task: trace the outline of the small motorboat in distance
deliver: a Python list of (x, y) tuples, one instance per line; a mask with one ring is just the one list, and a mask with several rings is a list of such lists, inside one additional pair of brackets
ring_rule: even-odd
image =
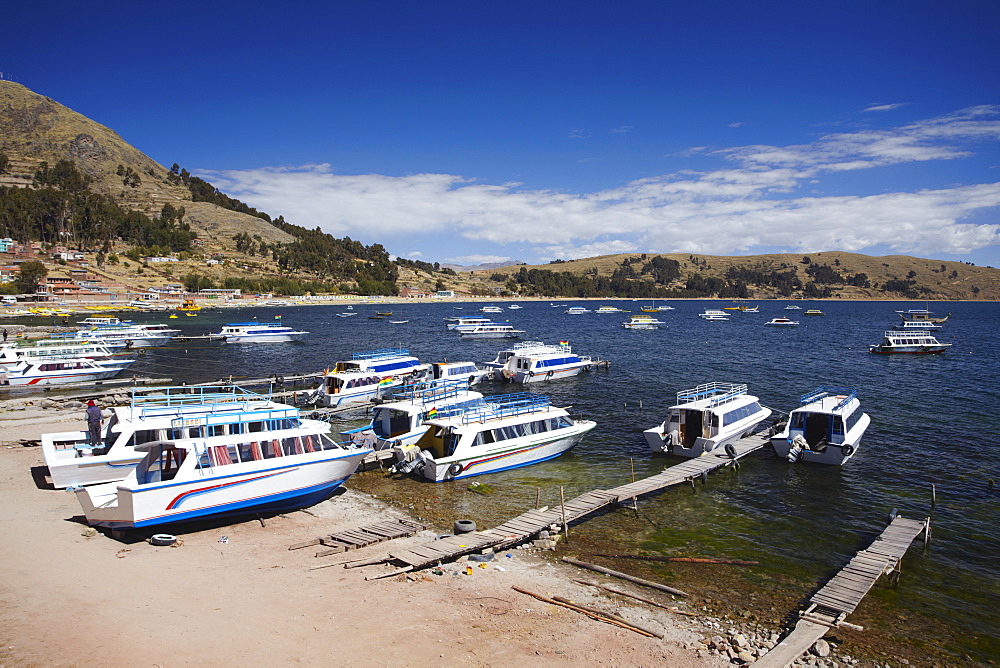
[(818, 309), (809, 309), (804, 311), (803, 315), (810, 316), (823, 316), (827, 314)]
[(894, 330), (912, 332), (918, 332), (937, 331), (943, 329), (942, 325), (930, 321), (922, 320), (905, 320), (893, 327)]
[(796, 305), (786, 305), (785, 310), (802, 310), (800, 306)]
[(591, 313), (592, 311), (584, 307), (575, 306), (567, 309), (564, 313), (567, 314), (582, 314)]
[(842, 465), (857, 452), (861, 439), (870, 423), (870, 417), (861, 410), (856, 389), (831, 388), (821, 387), (800, 397), (800, 406), (792, 411), (785, 427), (770, 439), (777, 456), (786, 458), (791, 462), (799, 461), (832, 465)]
[(709, 321), (728, 321), (729, 319), (728, 315), (723, 310), (715, 309), (706, 309), (704, 312), (699, 314), (699, 317)]
[(461, 339), (486, 338), (520, 338), (520, 335), (524, 333), (524, 330), (516, 330), (513, 326), (508, 323), (489, 323), (474, 326), (468, 329), (458, 329)]
[(896, 311), (904, 321), (924, 321), (939, 324), (946, 322), (950, 316), (950, 313), (943, 317), (933, 317), (932, 312), (926, 309), (910, 309), (906, 311)]
[(677, 393), (677, 403), (669, 408), (667, 418), (659, 425), (643, 432), (652, 451), (686, 457), (696, 457), (723, 450), (734, 441), (751, 432), (761, 422), (771, 416), (771, 409), (761, 406), (756, 396), (749, 395), (745, 384), (713, 382)]
[(765, 326), (784, 327), (790, 327), (799, 325), (799, 321), (794, 321), (786, 317), (776, 317), (766, 323), (765, 322)]
[(939, 342), (931, 333), (917, 332), (886, 331), (881, 343), (870, 346), (869, 351), (873, 353), (884, 354), (940, 354), (953, 344)]
[(594, 312), (598, 314), (606, 314), (628, 312), (616, 307), (601, 306)]

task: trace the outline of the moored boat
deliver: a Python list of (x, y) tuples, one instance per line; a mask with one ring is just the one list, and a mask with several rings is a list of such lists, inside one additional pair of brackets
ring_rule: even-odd
[(921, 332), (886, 331), (883, 340), (878, 344), (869, 347), (870, 353), (885, 354), (938, 354), (943, 352), (953, 344), (947, 343), (941, 343), (931, 333)]
[(937, 331), (943, 329), (942, 325), (926, 320), (905, 320), (893, 327), (894, 330), (912, 332), (918, 332)]
[(723, 310), (715, 309), (706, 309), (703, 313), (697, 314), (702, 318), (709, 321), (728, 321), (729, 319), (728, 315)]
[(798, 321), (794, 321), (789, 318), (785, 317), (776, 317), (764, 324), (765, 326), (784, 327), (791, 327), (800, 325)]
[(594, 312), (598, 314), (609, 314), (627, 312), (622, 309), (615, 307), (603, 306), (603, 305), (594, 311)]
[(539, 341), (526, 341), (515, 345), (508, 349), (499, 351), (497, 357), (483, 366), (492, 371), (493, 380), (504, 380), (509, 382), (528, 383), (572, 377), (591, 367), (593, 363), (590, 357), (574, 354), (568, 342), (561, 342), (557, 345), (547, 345)]
[(808, 316), (825, 316), (826, 314), (822, 311), (818, 309), (809, 309), (804, 311), (803, 315)]
[(86, 357), (24, 357), (16, 362), (0, 367), (0, 385), (21, 386), (39, 386), (87, 382), (112, 378), (136, 361), (132, 359), (102, 359), (98, 360)]
[(783, 430), (771, 437), (771, 444), (777, 455), (793, 462), (798, 461), (834, 465), (842, 465), (857, 452), (861, 439), (870, 423), (870, 417), (861, 410), (856, 389), (821, 387), (800, 397), (800, 406), (792, 411)]
[(481, 369), (474, 362), (464, 361), (458, 362), (445, 362), (431, 363), (430, 378), (436, 380), (451, 381), (455, 381), (459, 380), (464, 382), (469, 386), (475, 385), (491, 372), (487, 369)]
[(305, 400), (326, 407), (336, 407), (367, 403), (395, 387), (423, 379), (429, 371), (429, 365), (410, 355), (406, 348), (386, 348), (371, 351), (355, 353), (352, 359), (338, 362), (333, 369), (325, 372), (318, 387)]
[(508, 323), (488, 323), (474, 326), (467, 329), (458, 329), (461, 339), (484, 338), (520, 338), (520, 335), (524, 333), (524, 330), (518, 330)]
[(647, 442), (653, 452), (689, 457), (696, 457), (722, 450), (733, 441), (750, 432), (772, 414), (771, 410), (759, 404), (758, 397), (748, 394), (746, 384), (712, 382), (677, 393), (677, 403), (668, 409), (667, 418), (658, 426), (644, 431)]
[(245, 322), (241, 323), (226, 323), (219, 332), (209, 334), (210, 338), (223, 340), (227, 343), (274, 343), (298, 341), (302, 340), (309, 332), (303, 331), (297, 331), (290, 327), (275, 324), (252, 322)]
[(939, 324), (946, 322), (950, 316), (950, 313), (943, 317), (935, 317), (928, 309), (910, 309), (906, 311), (896, 311), (902, 320), (907, 321), (924, 321)]
[(72, 338), (94, 342), (120, 342), (125, 343), (127, 347), (133, 348), (162, 346), (169, 342), (180, 330), (170, 328), (162, 324), (140, 324), (125, 323), (118, 325), (98, 325), (93, 327), (79, 329)]
[(582, 314), (591, 313), (592, 311), (584, 307), (575, 306), (567, 309), (564, 313), (567, 314)]
[(509, 395), (492, 396), (447, 407), (427, 422), (429, 428), (413, 446), (397, 449), (397, 471), (418, 473), (435, 482), (458, 479), (530, 465), (556, 457), (575, 446), (597, 423), (587, 420), (573, 420), (565, 409), (552, 406), (548, 398), (543, 395), (520, 393)]
[(656, 319), (649, 315), (643, 314), (631, 315), (629, 320), (622, 323), (622, 327), (627, 329), (644, 330), (650, 330), (657, 329), (665, 323)]

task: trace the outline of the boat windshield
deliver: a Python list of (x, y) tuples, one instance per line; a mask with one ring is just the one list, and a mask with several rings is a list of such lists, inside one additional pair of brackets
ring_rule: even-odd
[(385, 438), (390, 438), (404, 434), (411, 430), (411, 414), (405, 411), (396, 409), (382, 407), (376, 409), (373, 416), (372, 428), (374, 432), (378, 437)]

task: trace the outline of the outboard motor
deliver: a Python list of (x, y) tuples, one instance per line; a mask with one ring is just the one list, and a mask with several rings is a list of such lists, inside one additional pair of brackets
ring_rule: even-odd
[(792, 440), (790, 449), (787, 458), (788, 461), (794, 463), (799, 459), (803, 450), (808, 449), (808, 443), (800, 433)]

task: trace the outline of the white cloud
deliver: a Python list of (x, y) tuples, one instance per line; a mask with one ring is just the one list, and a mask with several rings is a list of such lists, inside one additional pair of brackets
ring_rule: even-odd
[(897, 109), (901, 107), (905, 106), (905, 103), (894, 103), (890, 104), (880, 104), (872, 106), (862, 110), (864, 112), (889, 111)]
[[(823, 249), (861, 250), (878, 244), (906, 254), (961, 253), (999, 243), (1000, 225), (968, 223), (972, 215), (1000, 205), (1000, 182), (863, 196), (807, 196), (826, 175), (929, 160), (955, 160), (968, 156), (971, 143), (1000, 139), (1000, 106), (980, 106), (894, 128), (825, 135), (808, 144), (784, 146), (751, 145), (711, 151), (720, 161), (719, 168), (708, 171), (683, 171), (635, 180), (616, 188), (581, 195), (526, 187), (518, 183), (491, 185), (449, 174), (416, 174), (400, 177), (334, 174), (327, 164), (202, 173), (221, 190), (262, 210), (282, 213), (289, 222), (386, 246), (425, 244), (423, 252), (464, 264), (507, 260), (502, 248), (518, 243), (520, 259), (566, 259), (622, 252), (686, 252), (729, 254), (758, 246), (783, 247), (793, 251)], [(482, 252), (484, 246), (496, 247), (500, 252)]]
[(592, 133), (589, 131), (584, 129), (580, 129), (571, 129), (569, 133), (569, 138), (588, 138), (592, 136)]
[(634, 125), (624, 125), (617, 128), (614, 128), (610, 130), (613, 133), (629, 133), (634, 129)]
[(729, 129), (730, 128), (738, 128), (742, 126), (744, 124), (741, 122), (733, 122), (728, 124)]

